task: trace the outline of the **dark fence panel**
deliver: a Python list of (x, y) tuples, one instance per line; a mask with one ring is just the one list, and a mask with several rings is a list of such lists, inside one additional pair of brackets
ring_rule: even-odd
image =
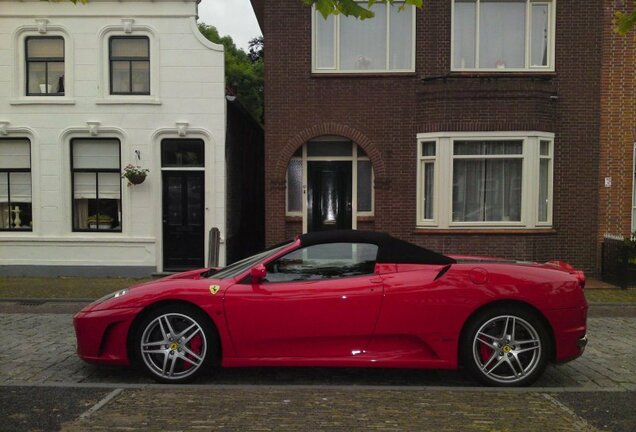
[(618, 238), (606, 237), (603, 242), (602, 251), (602, 280), (624, 288), (636, 286), (636, 248), (632, 246), (627, 245), (624, 240)]

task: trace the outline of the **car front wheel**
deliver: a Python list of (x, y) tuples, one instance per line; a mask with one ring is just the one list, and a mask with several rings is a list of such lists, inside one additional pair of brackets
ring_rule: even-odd
[(462, 363), (475, 378), (485, 384), (496, 386), (526, 386), (538, 379), (545, 369), (549, 357), (550, 343), (550, 337), (545, 325), (534, 313), (522, 308), (515, 307), (503, 308), (499, 307), (482, 312), (472, 320), (464, 334), (462, 345)]
[(134, 339), (135, 356), (138, 364), (143, 368), (157, 381), (167, 383), (180, 383), (192, 380), (202, 372), (210, 367), (213, 351), (216, 345), (213, 332), (208, 318), (200, 310), (182, 305), (167, 305), (153, 311), (144, 317), (136, 328)]

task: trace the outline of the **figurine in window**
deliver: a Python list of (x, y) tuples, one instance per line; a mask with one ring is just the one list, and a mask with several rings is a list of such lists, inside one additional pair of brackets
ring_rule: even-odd
[(64, 93), (65, 89), (64, 88), (64, 75), (63, 75), (59, 77), (58, 82), (58, 88), (57, 93)]

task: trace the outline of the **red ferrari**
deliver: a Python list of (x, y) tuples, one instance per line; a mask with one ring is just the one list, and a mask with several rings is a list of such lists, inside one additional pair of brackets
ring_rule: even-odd
[(427, 368), (451, 369), (463, 367), (484, 384), (499, 386), (519, 386), (531, 384), (542, 374), (548, 362), (566, 362), (581, 355), (586, 345), (587, 304), (583, 292), (585, 281), (583, 273), (562, 262), (520, 263), (487, 258), (442, 255), (382, 233), (357, 231), (332, 231), (309, 234), (221, 269), (198, 269), (120, 290), (87, 306), (74, 317), (79, 356), (89, 362), (139, 366), (159, 382), (182, 383), (213, 367), (288, 366)]

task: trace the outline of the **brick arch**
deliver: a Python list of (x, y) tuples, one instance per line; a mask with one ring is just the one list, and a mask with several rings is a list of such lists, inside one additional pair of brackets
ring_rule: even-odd
[(275, 178), (285, 182), (288, 163), (295, 152), (306, 142), (317, 137), (327, 135), (336, 135), (349, 139), (362, 147), (368, 156), (373, 166), (376, 184), (382, 182), (386, 179), (386, 167), (379, 149), (375, 146), (371, 140), (359, 131), (348, 126), (336, 123), (323, 123), (303, 130), (288, 141), (282, 149), (276, 167), (275, 174)]

